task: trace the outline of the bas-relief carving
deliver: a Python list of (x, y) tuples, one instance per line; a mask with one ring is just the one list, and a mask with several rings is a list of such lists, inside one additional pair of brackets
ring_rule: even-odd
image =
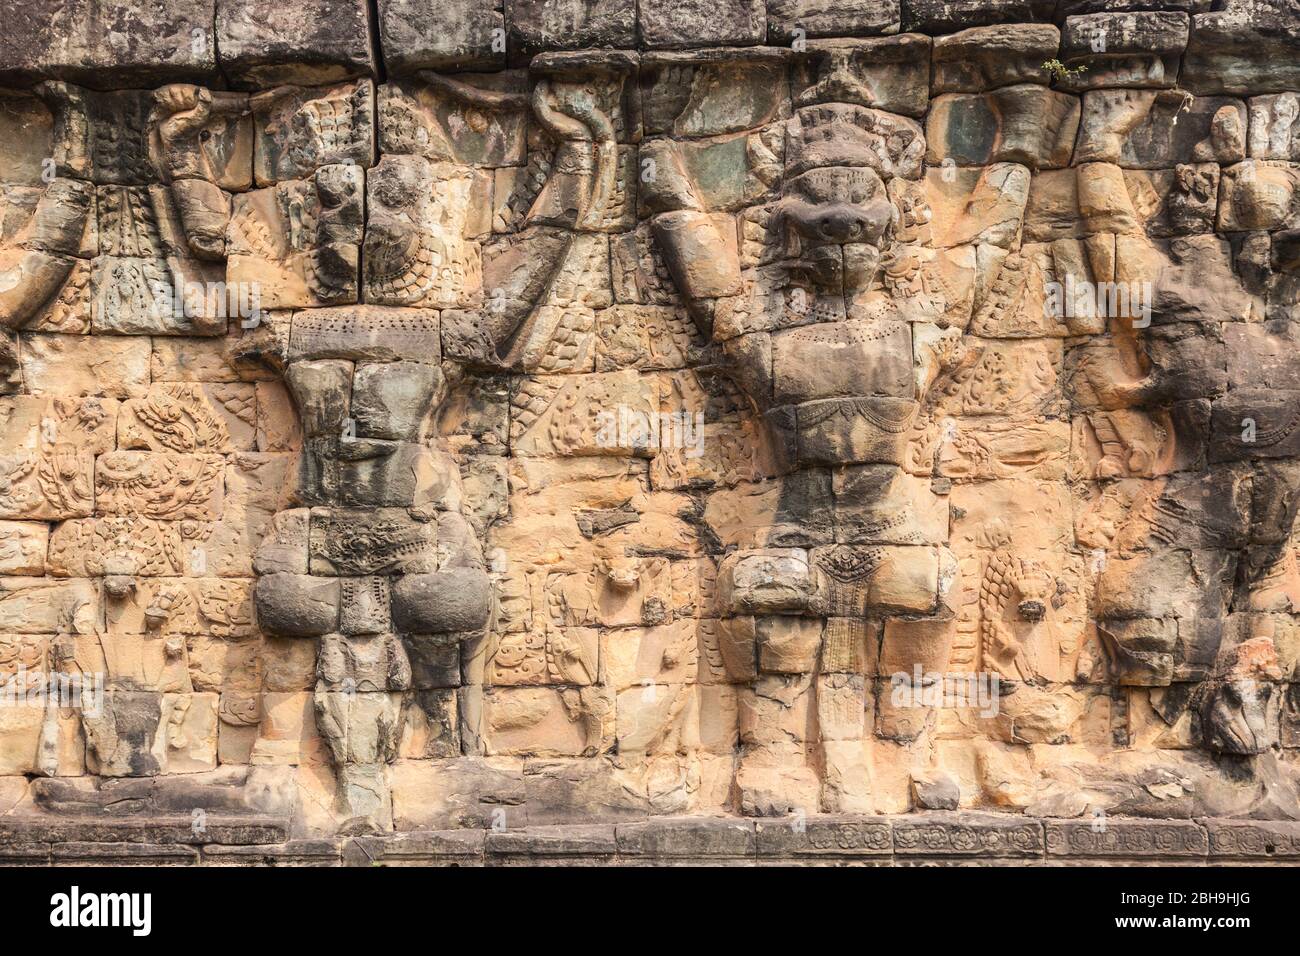
[[(19, 103), (47, 132), (57, 175), (47, 180), (15, 148), (3, 235), (15, 292), (0, 294), (10, 358), (0, 509), (3, 573), (86, 586), (86, 594), (2, 592), (19, 634), (55, 635), (64, 662), (113, 676), (104, 714), (83, 725), (82, 765), (103, 776), (163, 775), (231, 764), (332, 768), (332, 827), (388, 829), (429, 758), (537, 761), (537, 773), (599, 776), (607, 802), (632, 812), (891, 812), (952, 805), (1026, 809), (1082, 774), (1089, 794), (1132, 781), (1108, 753), (1146, 751), (1149, 767), (1180, 769), (1197, 751), (1245, 761), (1237, 811), (1294, 804), (1288, 711), (1296, 585), (1294, 431), (1300, 383), (1289, 356), (1298, 215), (1292, 94), (1186, 96), (1166, 80), (1187, 37), (1153, 20), (1153, 46), (1120, 32), (1097, 70), (1056, 86), (1029, 61), (1056, 47), (1040, 27), (984, 27), (1011, 56), (953, 66), (951, 45), (920, 36), (811, 40), (805, 48), (540, 54), (527, 69), (229, 93), (184, 84), (110, 94), (47, 83)], [(144, 375), (90, 364), (52, 387), (44, 369), (86, 334), (145, 338)], [(996, 715), (932, 702), (954, 674), (997, 678), (1003, 695)], [(231, 316), (185, 297), (196, 280), (258, 289), (254, 314)], [(1126, 291), (1100, 311), (1069, 295), (1087, 282)], [(76, 758), (43, 757), (42, 772), (72, 772)], [(221, 358), (169, 365), (168, 351)]]

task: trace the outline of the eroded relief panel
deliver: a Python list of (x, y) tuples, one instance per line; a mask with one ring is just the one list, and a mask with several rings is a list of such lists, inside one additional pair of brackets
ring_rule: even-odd
[[(1065, 11), (1030, 24), (1008, 15), (952, 25), (939, 4), (724, 3), (709, 15), (573, 0), (571, 23), (493, 9), (438, 31), (393, 3), (378, 24), (389, 75), (347, 42), (297, 65), (223, 18), (220, 69), (159, 70), (99, 82), (32, 63), (0, 97), (0, 674), (52, 689), (41, 701), (0, 705), (0, 789), (49, 812), (106, 802), (104, 783), (145, 779), (166, 806), (285, 807), (304, 834), (580, 822), (667, 814), (895, 813), (963, 808), (1052, 817), (1124, 816), (1300, 818), (1300, 579), (1293, 526), (1300, 495), (1300, 279), (1300, 74), (1253, 58), (1216, 11)], [(1274, 26), (1295, 13), (1249, 5)]]

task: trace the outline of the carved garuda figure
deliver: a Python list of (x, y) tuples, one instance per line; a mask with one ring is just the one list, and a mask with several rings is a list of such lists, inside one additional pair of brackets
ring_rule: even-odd
[[(394, 143), (410, 142), (412, 152), (387, 154), (367, 175), (368, 215), (360, 286), (369, 305), (303, 312), (292, 321), (284, 374), (303, 418), (304, 440), (299, 497), (303, 507), (278, 515), (256, 590), (259, 622), (272, 633), (321, 636), (315, 716), (340, 776), (340, 809), (357, 826), (387, 826), (390, 809), (385, 764), (395, 759), (413, 721), (434, 727), (450, 721), (458, 751), (482, 752), (481, 713), (485, 662), (496, 653), (483, 643), (494, 605), (481, 543), (466, 514), (460, 467), (431, 431), (448, 391), (469, 368), (535, 367), (562, 333), (567, 309), (581, 302), (584, 271), (620, 217), (620, 152), (608, 110), (618, 101), (627, 64), (617, 57), (608, 62), (541, 65), (532, 93), (502, 94), (432, 74), (391, 94), (381, 107), (381, 127)], [(491, 115), (500, 123), (537, 122), (548, 173), (505, 235), (473, 241), (467, 220), (474, 171), (447, 141), (430, 136), (417, 99), (433, 91), (459, 110)]]
[[(949, 481), (1048, 477), (1057, 421), (1068, 418), (1057, 380), (1066, 370), (1080, 464), (1108, 496), (1146, 478), (1182, 473), (1207, 442), (1205, 415), (1224, 385), (1205, 372), (1208, 324), (1249, 311), (1249, 296), (1217, 240), (1205, 235), (1154, 242), (1120, 154), (1174, 95), (1089, 93), (1074, 168), (1066, 168), (1080, 113), (1074, 98), (1030, 84), (944, 97), (930, 108), (926, 132), (911, 118), (926, 109), (907, 97), (907, 64), (925, 40), (906, 36), (874, 41), (814, 41), (788, 57), (768, 52), (647, 56), (653, 95), (675, 81), (690, 91), (663, 98), (686, 108), (641, 145), (653, 173), (641, 186), (657, 251), (722, 369), (735, 378), (766, 423), (784, 488), (767, 525), (719, 566), (718, 610), (732, 641), (755, 642), (758, 664), (732, 670), (752, 688), (735, 795), (744, 812), (777, 813), (803, 806), (840, 811), (870, 804), (869, 764), (828, 715), (872, 710), (871, 663), (888, 657), (907, 681), (942, 682), (944, 670), (987, 672), (1004, 682), (1011, 732), (987, 725), (976, 734), (1023, 742), (1016, 721), (1061, 705), (1057, 682), (1107, 680), (1163, 686), (1176, 679), (1199, 680), (1194, 742), (1214, 752), (1260, 754), (1271, 694), (1212, 658), (1232, 655), (1236, 639), (1221, 635), (1233, 607), (1231, 568), (1217, 564), (1188, 622), (1176, 628), (1175, 571), (1163, 572), (1157, 609), (1136, 598), (1153, 572), (1199, 547), (1246, 547), (1257, 556), (1241, 565), (1238, 589), (1252, 607), (1282, 607), (1294, 506), (1274, 506), (1280, 534), (1253, 495), (1231, 530), (1202, 505), (1238, 488), (1219, 468), (1149, 488), (1148, 538), (1133, 507), (1117, 542), (1109, 523), (1092, 582), (1068, 554), (1072, 543), (1006, 520), (1024, 504), (1001, 500), (1002, 514), (983, 510), (976, 485), (951, 486)], [(744, 193), (716, 190), (703, 133), (735, 135), (730, 129), (700, 130), (710, 83), (773, 72), (788, 64), (793, 93), (789, 116), (775, 109), (746, 135)], [(1251, 411), (1215, 407), (1226, 445), (1213, 459), (1246, 458), (1282, 441), (1296, 402), (1248, 400), (1267, 421), (1236, 445), (1228, 425)], [(1194, 161), (1240, 159), (1244, 135), (1236, 106), (1215, 104), (1187, 146)], [(1187, 164), (1170, 181), (1169, 233), (1201, 231), (1209, 170)], [(935, 715), (905, 715), (876, 693), (876, 736), (906, 742), (941, 732)], [(1062, 215), (1077, 219), (1072, 231), (1026, 218), (1033, 178), (1069, 187)], [(1102, 623), (1095, 642), (1080, 634), (1081, 597), (1095, 588)], [(1290, 471), (1265, 464), (1255, 477), (1293, 501)], [(1254, 209), (1271, 186), (1248, 182), (1237, 204)], [(790, 723), (801, 707), (820, 715), (817, 731)], [(1118, 546), (1143, 552), (1108, 566), (1104, 549)], [(955, 523), (926, 519), (948, 498)], [(965, 531), (968, 500), (986, 523)], [(824, 619), (820, 640), (809, 638), (808, 617)], [(1049, 344), (1074, 337), (1066, 356)], [(1255, 286), (1272, 281), (1264, 262)]]

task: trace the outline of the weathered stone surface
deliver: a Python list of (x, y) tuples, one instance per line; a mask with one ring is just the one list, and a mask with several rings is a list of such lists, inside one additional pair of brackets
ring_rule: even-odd
[(313, 577), (306, 575), (278, 573), (266, 575), (259, 579), (256, 590), (256, 602), (259, 626), (272, 635), (300, 637), (324, 635), (338, 628), (340, 600), (340, 587), (337, 579)]
[(422, 69), (446, 70), (500, 66), (504, 64), (506, 48), (506, 33), (500, 0), (487, 0), (481, 3), (458, 2), (439, 7), (440, 16), (432, 16), (432, 6), (425, 0), (384, 0), (379, 6), (378, 30), (386, 65), (397, 74), (409, 74)]
[(1196, 93), (1276, 92), (1296, 88), (1298, 77), (1295, 64), (1294, 6), (1277, 0), (1232, 0), (1220, 9), (1193, 14), (1186, 56), (1181, 77), (1182, 85)]
[(914, 774), (912, 781), (912, 787), (915, 804), (918, 810), (958, 810), (960, 798), (959, 787), (951, 777), (941, 772)]
[(798, 612), (807, 608), (812, 598), (815, 582), (806, 551), (798, 548), (748, 554), (739, 554), (724, 560), (719, 570), (717, 595), (719, 607), (733, 613), (763, 613)]
[[(384, 866), (432, 864), (459, 865), (565, 862), (582, 864), (652, 862), (741, 863), (876, 860), (888, 863), (907, 852), (893, 845), (891, 829), (907, 822), (906, 817), (876, 821), (860, 815), (822, 815), (756, 823), (748, 845), (719, 821), (664, 820), (652, 839), (646, 825), (523, 826), (475, 831), (431, 830), (330, 840), (277, 840), (278, 821), (255, 818), (244, 820), (209, 815), (214, 840), (191, 836), (189, 818), (171, 818), (178, 840), (139, 840), (148, 832), (127, 826), (107, 827), (73, 819), (54, 827), (39, 818), (22, 818), (10, 833), (9, 853), (28, 850), (32, 859), (48, 859), (51, 840), (67, 844), (58, 854), (59, 861), (198, 862), (190, 843), (200, 846), (203, 862), (210, 865), (335, 865)], [(1207, 820), (1204, 827), (1187, 821), (1101, 817), (1088, 822), (1046, 820), (1048, 856), (1075, 855), (1093, 859), (1194, 858), (1209, 855), (1231, 859), (1288, 858), (1292, 836), (1288, 823)], [(996, 842), (975, 848), (974, 859), (992, 862), (1002, 854)], [(974, 819), (967, 817), (967, 832), (975, 834)]]
[(346, 308), (313, 310), (295, 313), (289, 341), (289, 356), (293, 359), (337, 358), (385, 362), (402, 360), (438, 363), (440, 356), (440, 342), (437, 312), (415, 309), (358, 306)]
[(1246, 104), (1236, 98), (1208, 96), (1190, 97), (1178, 91), (1165, 92), (1100, 89), (1084, 93), (1080, 139), (1075, 162), (1113, 162), (1129, 168), (1155, 168), (1175, 166), (1184, 162), (1217, 162), (1223, 164), (1234, 163), (1245, 157), (1247, 126)]
[(364, 173), (360, 166), (344, 163), (319, 166), (308, 179), (283, 181), (273, 186), (237, 195), (233, 201), (228, 245), (229, 257), (227, 279), (257, 291), (259, 303), (272, 309), (289, 309), (356, 301), (359, 281), (358, 272), (362, 231), (363, 187)]
[(164, 6), (128, 5), (100, 0), (78, 0), (72, 3), (31, 3), (15, 9), (2, 47), (3, 79), (29, 82), (34, 79), (66, 80), (98, 88), (157, 85), (169, 82), (209, 82), (217, 78), (216, 48), (213, 30), (215, 7), (213, 0), (189, 0)]
[(1250, 822), (1210, 821), (1207, 827), (1209, 839), (1209, 853), (1213, 857), (1246, 858), (1250, 859), (1294, 857), (1297, 853), (1296, 830), (1294, 824), (1288, 821), (1270, 822), (1264, 821)]
[(480, 628), (486, 623), (490, 610), (490, 593), (486, 574), (475, 569), (463, 568), (427, 574), (412, 574), (404, 576), (394, 589), (393, 598), (394, 621), (403, 630), (420, 633), (468, 632)]
[(947, 856), (974, 854), (994, 856), (1021, 857), (1038, 856), (1042, 851), (1045, 840), (1040, 822), (985, 814), (960, 815), (952, 817), (940, 814), (925, 814), (914, 818), (893, 820), (893, 842), (895, 853), (908, 855)]
[(488, 855), (500, 862), (534, 865), (550, 860), (567, 863), (578, 862), (587, 865), (610, 862), (617, 851), (614, 827), (607, 825), (579, 825), (568, 827), (531, 827), (518, 830), (488, 832), (485, 848)]
[[(135, 862), (490, 864), (1042, 863), (1288, 859), (1296, 802), (1299, 453), (1300, 161), (1291, 0), (1127, 2), (524, 0), (180, 4), (167, 10), (80, 0), (24, 7), (5, 36), (0, 138), (0, 678), (59, 683), (103, 677), (97, 706), (0, 707), (0, 812), (33, 829), (5, 861), (96, 861), (121, 844)], [(268, 829), (179, 840), (186, 813), (255, 805), (278, 816)], [(54, 827), (58, 815), (115, 820), (131, 807), (133, 826)]]
[(529, 55), (550, 50), (577, 50), (593, 47), (632, 48), (635, 44), (637, 18), (635, 0), (581, 0), (560, 4), (549, 3), (544, 0), (505, 0), (505, 15), (512, 48), (520, 54)]
[(1117, 857), (1128, 859), (1151, 857), (1159, 858), (1205, 857), (1209, 843), (1205, 831), (1199, 824), (1189, 821), (1144, 821), (1117, 819), (1106, 819), (1104, 827), (1097, 827), (1092, 822), (1046, 821), (1047, 853), (1053, 856), (1074, 856), (1094, 858)]
[(668, 49), (722, 45), (744, 46), (762, 42), (767, 32), (765, 9), (762, 0), (725, 0), (718, 4), (706, 4), (693, 0), (678, 3), (671, 0), (646, 0), (637, 7), (639, 32), (642, 40), (649, 48)]
[(903, 29), (936, 34), (953, 32), (969, 27), (1006, 23), (1050, 21), (1056, 5), (1042, 0), (903, 0)]
[(1082, 65), (1083, 71), (1068, 75), (1062, 84), (1064, 88), (1078, 90), (1105, 87), (1169, 87), (1176, 84), (1181, 57), (1188, 43), (1189, 17), (1181, 12), (1103, 13), (1066, 17), (1061, 39), (1060, 59), (1068, 71)]
[(290, 8), (261, 0), (220, 0), (216, 10), (216, 43), (221, 71), (243, 88), (264, 88), (283, 83), (307, 85), (326, 83), (356, 75), (372, 75), (375, 69), (368, 25), (368, 7), (359, 0), (316, 0)]
[(779, 333), (772, 338), (774, 402), (785, 405), (841, 396), (887, 396), (908, 399), (912, 394), (912, 355), (910, 329), (905, 323), (884, 324), (828, 323), (805, 329), (797, 329)]
[(331, 840), (309, 840), (303, 839), (259, 846), (203, 846), (202, 863), (209, 866), (308, 866), (319, 867), (340, 865), (339, 847)]
[(773, 857), (785, 859), (828, 858), (853, 858), (887, 856), (892, 852), (892, 835), (888, 821), (868, 822), (857, 818), (817, 816), (801, 820), (779, 821), (760, 821), (756, 823), (757, 852), (760, 858)]
[(851, 41), (818, 40), (807, 44), (806, 51), (795, 61), (794, 104), (801, 106), (825, 102), (849, 102), (913, 116), (923, 116), (928, 104), (930, 43), (928, 38), (914, 34), (873, 40)]
[(400, 834), (386, 839), (377, 837), (353, 837), (342, 849), (343, 864), (349, 866), (412, 866), (447, 865), (456, 866), (481, 864), (486, 833), (478, 830), (430, 831)]
[(684, 857), (688, 858), (711, 857), (722, 859), (752, 857), (756, 851), (754, 827), (752, 823), (739, 821), (684, 819), (661, 819), (642, 823), (622, 824), (616, 827), (617, 844), (620, 854), (631, 856), (646, 854), (660, 858)]
[(308, 178), (321, 166), (343, 163), (354, 163), (364, 167), (373, 166), (376, 135), (373, 83), (367, 79), (323, 89), (282, 86), (250, 99), (256, 122), (254, 177), (257, 185), (270, 185), (277, 181)]
[(936, 98), (926, 129), (928, 149), (927, 161), (938, 166), (947, 160), (958, 165), (985, 165), (998, 162), (1018, 162), (1034, 168), (1058, 168), (1069, 164), (1079, 120), (1079, 106), (1076, 98), (1050, 90), (1037, 84), (1018, 84), (978, 95), (950, 94)]
[(1252, 158), (1294, 160), (1300, 159), (1300, 142), (1297, 138), (1297, 120), (1300, 116), (1300, 100), (1292, 93), (1275, 94), (1251, 97), (1248, 101), (1250, 117), (1249, 142), (1249, 154)]
[(1224, 170), (1221, 180), (1222, 197), (1219, 208), (1218, 227), (1226, 231), (1293, 229), (1300, 220), (1300, 168), (1285, 162), (1248, 160)]
[(0, 573), (7, 575), (42, 575), (45, 571), (45, 556), (48, 548), (49, 528), (44, 523), (5, 521), (0, 523)]
[(768, 36), (770, 41), (786, 41), (796, 37), (843, 36), (871, 36), (898, 32), (900, 20), (900, 8), (898, 0), (849, 0), (832, 4), (819, 0), (773, 0), (767, 4), (768, 20)]
[(1051, 24), (1017, 24), (1002, 26), (982, 26), (935, 38), (933, 50), (934, 76), (932, 94), (957, 93), (975, 93), (1004, 86), (1035, 82), (1046, 84), (1049, 78), (1042, 67), (1043, 63), (1056, 57), (1060, 43), (1060, 30)]

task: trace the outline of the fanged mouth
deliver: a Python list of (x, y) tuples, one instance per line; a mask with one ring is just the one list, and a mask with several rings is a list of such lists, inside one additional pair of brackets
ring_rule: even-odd
[(786, 271), (792, 282), (823, 293), (850, 296), (871, 286), (878, 276), (883, 257), (878, 246), (870, 243), (809, 243), (805, 240), (800, 248), (784, 260)]

